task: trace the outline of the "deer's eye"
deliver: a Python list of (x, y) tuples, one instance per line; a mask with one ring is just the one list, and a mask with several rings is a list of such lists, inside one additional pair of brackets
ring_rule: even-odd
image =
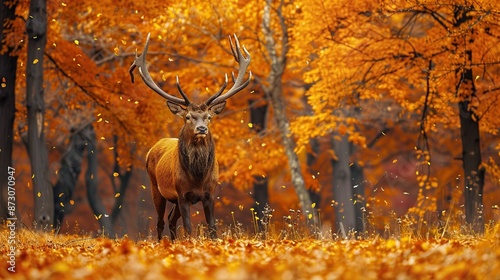
[(192, 119), (191, 118), (191, 116), (190, 115), (186, 115), (185, 119), (188, 120)]

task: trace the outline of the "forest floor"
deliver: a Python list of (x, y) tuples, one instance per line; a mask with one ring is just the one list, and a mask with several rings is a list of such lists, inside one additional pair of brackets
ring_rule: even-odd
[[(273, 239), (225, 238), (214, 240), (199, 238), (180, 240), (173, 242), (165, 239), (160, 242), (147, 240), (137, 241), (126, 238), (115, 239), (86, 237), (78, 235), (58, 235), (38, 233), (24, 229), (14, 232), (4, 229), (0, 230), (1, 279), (188, 279), (398, 279), (500, 279), (500, 231), (498, 227), (481, 237), (462, 235), (452, 238), (419, 238), (405, 237), (384, 239), (377, 236), (363, 240), (329, 239)], [(9, 242), (15, 234), (15, 242)]]

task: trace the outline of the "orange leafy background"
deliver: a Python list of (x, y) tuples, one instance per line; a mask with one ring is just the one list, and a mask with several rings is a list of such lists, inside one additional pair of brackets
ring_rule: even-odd
[[(475, 76), (479, 93), (470, 105), (481, 117), (480, 124), (484, 167), (488, 170), (484, 192), (484, 215), (489, 231), (482, 237), (465, 235), (462, 191), (464, 182), (460, 159), (460, 127), (456, 105), (454, 67), (461, 59), (460, 54), (442, 51), (468, 29), (459, 27), (448, 33), (426, 20), (405, 28), (414, 19), (403, 12), (421, 8), (420, 1), (349, 1), (345, 0), (311, 1), (285, 1), (284, 11), (290, 30), (290, 52), (283, 82), (291, 135), (295, 140), (308, 187), (320, 193), (320, 240), (312, 240), (302, 231), (288, 231), (299, 204), (292, 187), (280, 136), (270, 111), (268, 131), (261, 135), (250, 129), (249, 100), (264, 102), (262, 87), (270, 70), (262, 45), (261, 23), (264, 1), (120, 1), (112, 0), (90, 1), (47, 0), (49, 22), (45, 66), (46, 133), (52, 184), (57, 181), (60, 162), (69, 144), (71, 131), (91, 122), (97, 133), (99, 162), (99, 195), (108, 211), (114, 206), (119, 196), (126, 196), (115, 228), (118, 240), (99, 239), (99, 221), (89, 208), (83, 178), (79, 179), (59, 236), (31, 232), (33, 217), (33, 197), (29, 159), (22, 141), (26, 131), (25, 77), (26, 67), (25, 25), (29, 1), (19, 0), (17, 10), (18, 16), (5, 40), (19, 54), (16, 90), (16, 131), (13, 164), (16, 169), (16, 192), (19, 223), (26, 229), (18, 232), (18, 274), (10, 275), (2, 266), (1, 277), (36, 278), (82, 277), (86, 278), (143, 277), (244, 278), (350, 278), (355, 275), (368, 279), (391, 278), (488, 278), (499, 274), (498, 228), (500, 193), (499, 95), (498, 91), (500, 51), (498, 47), (500, 5), (494, 1), (478, 0), (473, 4), (486, 14), (474, 14), (479, 19), (475, 41), (470, 47), (486, 66)], [(221, 171), (216, 206), (219, 231), (223, 237), (215, 241), (204, 240), (201, 233), (196, 240), (183, 240), (174, 243), (150, 241), (156, 223), (147, 176), (143, 169), (145, 153), (159, 138), (176, 136), (182, 124), (167, 109), (165, 102), (141, 83), (131, 84), (127, 72), (137, 49), (141, 50), (148, 32), (151, 36), (149, 71), (165, 91), (175, 93), (175, 77), (179, 76), (185, 91), (199, 102), (221, 87), (224, 74), (235, 70), (235, 64), (229, 52), (227, 36), (235, 33), (252, 55), (251, 71), (256, 78), (246, 90), (229, 100), (226, 111), (212, 125)], [(341, 234), (332, 231), (335, 221), (331, 182), (332, 163), (337, 157), (331, 145), (331, 139), (346, 136), (354, 148), (350, 160), (363, 168), (367, 185), (366, 229), (372, 234), (365, 240), (334, 238)], [(252, 193), (254, 179), (269, 178), (270, 203), (273, 210), (272, 231), (278, 237), (261, 240), (245, 237), (255, 232)], [(112, 186), (118, 175), (111, 168), (116, 161), (122, 169), (134, 172), (126, 194), (116, 193)], [(421, 119), (425, 98), (425, 80), (432, 75), (430, 112), (423, 124)], [(307, 167), (307, 156), (312, 138), (318, 139), (320, 148), (315, 166)], [(439, 14), (451, 14), (449, 7), (462, 2), (447, 0), (431, 7)], [(430, 151), (422, 151), (417, 145), (421, 127), (429, 134)], [(202, 206), (194, 206), (193, 221), (203, 227)], [(1, 254), (5, 256), (8, 232), (1, 231)], [(429, 59), (437, 66), (428, 73), (421, 72)], [(395, 40), (395, 30), (405, 30), (406, 40)], [(407, 228), (416, 228), (417, 234), (404, 234)], [(430, 166), (430, 173), (421, 172), (421, 166)], [(274, 20), (272, 28), (278, 30), (279, 22)], [(369, 13), (380, 9), (385, 10), (379, 14)]]

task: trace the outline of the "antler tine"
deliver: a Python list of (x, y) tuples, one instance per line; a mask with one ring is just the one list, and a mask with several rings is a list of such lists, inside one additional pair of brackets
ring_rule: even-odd
[(234, 56), (236, 61), (239, 62), (239, 58), (240, 48), (239, 42), (235, 34), (234, 35), (236, 39), (237, 44), (236, 45), (236, 50), (231, 37), (232, 36), (229, 36), (229, 40), (231, 51), (233, 55)]
[(182, 89), (180, 85), (179, 78), (180, 77), (176, 76), (176, 85), (179, 92), (186, 102), (188, 104), (192, 103), (189, 100), (187, 96)]
[[(146, 43), (143, 51), (141, 55), (136, 57), (129, 69), (129, 73), (131, 77), (131, 82), (134, 83), (134, 76), (133, 72), (136, 67), (138, 67), (140, 75), (146, 85), (151, 89), (157, 93), (168, 101), (181, 105), (188, 106), (190, 103), (185, 95), (181, 90), (181, 93), (184, 99), (179, 98), (171, 95), (164, 91), (154, 82), (147, 69), (146, 61), (146, 57), (149, 45), (150, 34), (148, 32)], [(180, 89), (180, 86), (177, 87)]]
[[(245, 81), (243, 81), (248, 67), (250, 63), (251, 59), (250, 53), (246, 49), (245, 47), (241, 47), (237, 37), (234, 33), (235, 45), (233, 42), (231, 36), (229, 36), (229, 40), (231, 48), (231, 51), (235, 59), (239, 64), (238, 74), (236, 80), (234, 77), (234, 72), (232, 76), (234, 84), (225, 94), (221, 95), (222, 91), (225, 89), (226, 85), (225, 83), (220, 91), (209, 98), (205, 103), (206, 105), (210, 105), (211, 103), (216, 104), (224, 101), (243, 89), (248, 85), (252, 78), (252, 74), (250, 70), (249, 74), (249, 78)], [(242, 48), (245, 54), (244, 56), (241, 50)], [(227, 84), (227, 74), (226, 76), (226, 82)]]
[[(226, 73), (225, 76), (225, 81), (224, 83), (218, 92), (213, 95), (208, 99), (205, 102), (206, 105), (208, 105), (213, 102), (213, 100), (219, 97), (225, 89), (227, 87), (228, 81), (228, 77)], [(233, 81), (234, 83), (234, 78)]]

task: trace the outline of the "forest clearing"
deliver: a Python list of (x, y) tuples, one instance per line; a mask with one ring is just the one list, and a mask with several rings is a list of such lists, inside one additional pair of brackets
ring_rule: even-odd
[[(215, 240), (200, 238), (170, 242), (167, 238), (160, 241), (142, 240), (136, 241), (126, 238), (113, 239), (66, 235), (39, 234), (22, 229), (18, 234), (19, 239), (15, 273), (9, 273), (3, 261), (0, 273), (1, 279), (223, 279), (245, 280), (250, 279), (414, 279), (500, 279), (500, 233), (498, 227), (490, 230), (482, 237), (459, 235), (449, 238), (427, 238), (407, 236), (385, 239), (377, 236), (364, 239), (311, 239), (237, 238), (225, 237)], [(0, 242), (5, 245), (7, 232), (1, 231)], [(1, 247), (0, 254), (5, 255), (5, 247)]]

